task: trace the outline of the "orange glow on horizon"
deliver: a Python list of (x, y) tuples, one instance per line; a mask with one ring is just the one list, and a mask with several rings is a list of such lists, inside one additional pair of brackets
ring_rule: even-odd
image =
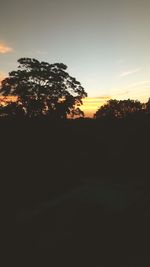
[[(96, 112), (102, 105), (106, 104), (108, 100), (112, 99), (117, 99), (117, 97), (115, 98), (115, 97), (113, 98), (109, 96), (104, 96), (100, 97), (88, 97), (84, 99), (82, 99), (83, 104), (79, 107), (84, 113), (85, 117), (87, 117), (92, 118), (93, 116)], [(0, 95), (0, 104), (5, 105), (7, 103), (11, 102), (15, 102), (17, 100), (17, 96), (4, 96)], [(144, 100), (143, 103), (145, 102)]]
[(82, 100), (83, 104), (80, 108), (84, 113), (85, 115), (85, 117), (93, 117), (93, 116), (97, 110), (97, 109), (103, 105), (110, 99), (112, 98), (109, 96), (103, 96), (101, 97), (88, 97)]
[[(82, 100), (83, 104), (84, 105), (80, 106), (80, 108), (84, 113), (86, 118), (87, 117), (93, 117), (94, 113), (96, 112), (98, 108), (107, 102), (110, 98), (109, 96), (105, 96), (103, 97), (88, 97)], [(0, 96), (0, 100), (1, 104), (3, 104), (7, 102), (7, 103), (13, 101), (13, 102), (17, 100), (17, 97), (15, 96), (11, 96), (3, 97), (5, 96)]]
[(5, 105), (5, 104), (10, 102), (14, 102), (18, 99), (17, 98), (16, 96), (4, 96), (0, 95), (0, 104)]

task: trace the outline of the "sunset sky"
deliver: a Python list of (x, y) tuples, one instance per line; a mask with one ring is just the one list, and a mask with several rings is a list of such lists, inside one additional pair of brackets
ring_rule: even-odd
[(58, 62), (62, 62), (67, 65), (69, 74), (77, 78), (81, 83), (88, 94), (88, 98), (85, 99), (83, 109), (88, 117), (95, 112), (97, 108), (111, 98), (122, 99), (131, 98), (146, 102), (150, 94), (150, 0), (25, 0), (1, 0), (0, 13), (0, 80), (7, 76), (9, 71), (16, 69), (17, 66), (16, 61), (21, 57), (31, 57), (51, 63)]

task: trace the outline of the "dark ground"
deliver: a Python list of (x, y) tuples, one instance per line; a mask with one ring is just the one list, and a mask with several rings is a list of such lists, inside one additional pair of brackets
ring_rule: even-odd
[(149, 246), (150, 208), (150, 176), (149, 172), (150, 154), (150, 118), (140, 119), (131, 119), (102, 121), (90, 120), (59, 121), (37, 120), (32, 121), (0, 120), (1, 153), (1, 173), (3, 204), (6, 215), (6, 224), (4, 230), (6, 244), (5, 251), (12, 264), (18, 266), (121, 266), (150, 266)]

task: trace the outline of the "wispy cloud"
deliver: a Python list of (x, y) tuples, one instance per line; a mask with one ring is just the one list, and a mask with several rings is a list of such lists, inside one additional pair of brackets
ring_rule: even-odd
[(110, 96), (106, 96), (108, 95), (104, 96), (99, 96), (91, 98), (89, 99), (92, 99), (97, 100), (97, 99), (101, 100), (105, 100), (110, 99)]
[(111, 90), (111, 94), (112, 98), (119, 99), (129, 99), (127, 98), (133, 99), (137, 99), (143, 102), (146, 102), (150, 95), (150, 80), (142, 80), (144, 81), (140, 81), (133, 83), (131, 83), (126, 86), (125, 86), (118, 88), (112, 88)]
[(115, 92), (115, 90), (113, 94), (117, 97), (123, 96), (127, 96), (129, 94), (129, 90), (125, 90), (127, 89), (123, 90), (125, 89), (120, 90), (122, 89), (119, 90)]
[(0, 42), (0, 54), (3, 54), (8, 53), (13, 51), (13, 48), (9, 47), (8, 45), (1, 41)]
[(84, 99), (83, 98), (83, 103), (86, 104), (95, 105), (96, 104), (97, 106), (98, 103), (106, 101), (112, 97), (108, 96), (99, 96), (97, 97), (88, 97)]
[(130, 88), (132, 87), (143, 86), (141, 87), (146, 86), (150, 86), (150, 80), (144, 80), (146, 81), (141, 81), (133, 83), (128, 85), (127, 88), (129, 87)]
[(120, 77), (123, 77), (134, 74), (142, 70), (140, 69), (142, 68), (138, 68), (134, 69), (122, 72), (120, 75)]

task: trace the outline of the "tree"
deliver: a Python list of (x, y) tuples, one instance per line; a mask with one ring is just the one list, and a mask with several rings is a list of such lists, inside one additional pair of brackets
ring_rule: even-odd
[(149, 115), (150, 113), (150, 98), (149, 98), (147, 103), (146, 104), (146, 110)]
[(142, 111), (142, 104), (138, 101), (136, 99), (136, 101), (128, 99), (129, 100), (114, 100), (112, 99), (106, 102), (108, 103), (100, 107), (94, 115), (94, 118), (123, 118), (129, 115), (134, 113), (134, 114), (140, 111)]
[(19, 65), (17, 71), (10, 72), (8, 77), (2, 81), (0, 93), (4, 96), (13, 96), (17, 97), (16, 106), (11, 104), (11, 108), (7, 109), (11, 112), (13, 107), (15, 108), (18, 107), (23, 110), (24, 114), (29, 117), (35, 117), (40, 116), (47, 115), (53, 118), (66, 118), (68, 114), (69, 116), (79, 115), (83, 115), (83, 111), (80, 111), (79, 107), (82, 103), (82, 98), (86, 97), (87, 95), (80, 83), (76, 79), (72, 77), (66, 72), (67, 66), (61, 63), (50, 64), (46, 62), (39, 62), (38, 60), (29, 58), (22, 58), (18, 60)]
[(16, 102), (9, 101), (6, 105), (0, 105), (0, 116), (3, 117), (8, 117), (6, 116), (13, 117), (19, 117), (17, 118), (23, 117), (25, 116), (25, 112), (21, 104), (20, 104)]

